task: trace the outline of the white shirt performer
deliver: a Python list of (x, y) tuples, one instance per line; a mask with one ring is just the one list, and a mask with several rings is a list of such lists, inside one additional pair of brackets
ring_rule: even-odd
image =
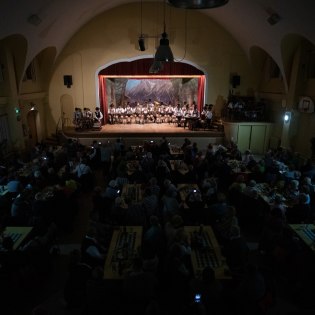
[(94, 117), (94, 122), (97, 122), (102, 123), (103, 116), (102, 112), (101, 112), (99, 107), (97, 107), (95, 108)]

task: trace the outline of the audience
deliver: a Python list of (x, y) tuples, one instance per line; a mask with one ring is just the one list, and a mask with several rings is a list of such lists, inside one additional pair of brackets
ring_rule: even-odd
[[(244, 314), (259, 311), (259, 303), (267, 290), (264, 279), (256, 266), (249, 264), (249, 248), (238, 221), (240, 214), (239, 207), (248, 210), (245, 196), (258, 200), (263, 196), (270, 200), (261, 216), (262, 232), (256, 230), (260, 253), (270, 259), (280, 259), (274, 252), (280, 249), (290, 250), (286, 229), (289, 223), (311, 223), (314, 219), (314, 200), (313, 165), (310, 160), (298, 170), (297, 155), (282, 148), (272, 150), (258, 160), (248, 150), (242, 155), (236, 144), (230, 143), (225, 147), (210, 144), (204, 149), (186, 138), (182, 146), (184, 162), (189, 173), (179, 178), (187, 184), (195, 184), (200, 188), (181, 191), (177, 188), (178, 178), (170, 166), (171, 157), (168, 140), (164, 137), (158, 142), (148, 145), (139, 156), (124, 144), (123, 139), (117, 139), (115, 143), (98, 144), (95, 140), (90, 148), (69, 139), (57, 155), (53, 148), (38, 144), (32, 153), (32, 160), (29, 164), (30, 173), (26, 175), (26, 168), (23, 164), (23, 176), (18, 176), (18, 169), (12, 169), (0, 179), (8, 188), (10, 196), (9, 203), (1, 214), (1, 228), (10, 225), (23, 226), (34, 225), (32, 238), (20, 249), (22, 254), (38, 253), (44, 257), (54, 245), (56, 235), (73, 231), (73, 225), (78, 209), (78, 197), (83, 194), (91, 198), (92, 208), (90, 225), (81, 243), (81, 252), (73, 255), (65, 290), (65, 299), (69, 307), (86, 307), (95, 312), (104, 292), (109, 292), (112, 285), (102, 278), (102, 271), (110, 243), (112, 230), (117, 226), (139, 225), (143, 227), (142, 250), (138, 252), (130, 269), (124, 278), (122, 287), (111, 292), (114, 301), (120, 293), (126, 304), (120, 311), (157, 309), (157, 305), (166, 297), (165, 303), (173, 314), (183, 314), (191, 308), (191, 293), (201, 293), (202, 301), (206, 314), (216, 314), (226, 309), (224, 304), (229, 303)], [(194, 274), (191, 263), (191, 251), (190, 236), (185, 233), (184, 225), (211, 225), (227, 262), (234, 285), (230, 286), (226, 295), (224, 286), (216, 277), (215, 271), (209, 266), (203, 272), (201, 278)], [(142, 199), (137, 201), (133, 192), (122, 195), (126, 183), (141, 185)], [(128, 175), (127, 163), (137, 158), (140, 166), (136, 177)], [(248, 171), (249, 177), (237, 174), (228, 162), (232, 159)], [(11, 239), (3, 238), (2, 251), (9, 255), (13, 253)], [(100, 186), (95, 186), (95, 176), (99, 171), (103, 175)], [(270, 192), (260, 191), (259, 184), (267, 182)], [(290, 254), (282, 256), (285, 264)], [(32, 267), (37, 266), (34, 261), (28, 260)]]

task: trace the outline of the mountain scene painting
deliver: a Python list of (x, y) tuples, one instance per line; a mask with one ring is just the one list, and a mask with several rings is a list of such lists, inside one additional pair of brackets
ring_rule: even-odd
[(198, 86), (198, 78), (173, 78), (149, 79), (119, 78), (109, 78), (106, 80), (107, 96), (107, 103), (112, 104), (116, 107), (120, 106), (125, 107), (128, 101), (134, 106), (137, 104), (143, 104), (150, 99), (154, 102), (176, 105), (178, 103), (182, 103), (185, 101), (191, 104), (192, 102), (197, 100)]

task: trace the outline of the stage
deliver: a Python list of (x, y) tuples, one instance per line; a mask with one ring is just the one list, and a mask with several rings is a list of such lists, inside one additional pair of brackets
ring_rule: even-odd
[(149, 139), (151, 140), (159, 139), (164, 136), (173, 142), (182, 142), (184, 138), (189, 138), (196, 142), (208, 143), (210, 142), (216, 144), (222, 143), (224, 138), (224, 131), (219, 127), (215, 125), (210, 129), (205, 129), (199, 128), (195, 130), (192, 130), (172, 124), (164, 123), (159, 124), (153, 123), (149, 123), (145, 124), (117, 124), (111, 125), (109, 124), (102, 126), (100, 130), (87, 129), (83, 130), (76, 130), (74, 126), (63, 127), (63, 133), (65, 137), (70, 138), (78, 139), (82, 142), (91, 142), (91, 139), (101, 141), (117, 139), (118, 138), (122, 138), (132, 144), (137, 144)]

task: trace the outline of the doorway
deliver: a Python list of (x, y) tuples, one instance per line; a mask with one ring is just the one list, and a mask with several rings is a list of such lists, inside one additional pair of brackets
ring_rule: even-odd
[(27, 115), (27, 121), (29, 133), (29, 145), (33, 147), (35, 146), (38, 141), (38, 132), (37, 125), (39, 117), (38, 115), (38, 111), (36, 110), (30, 110)]

